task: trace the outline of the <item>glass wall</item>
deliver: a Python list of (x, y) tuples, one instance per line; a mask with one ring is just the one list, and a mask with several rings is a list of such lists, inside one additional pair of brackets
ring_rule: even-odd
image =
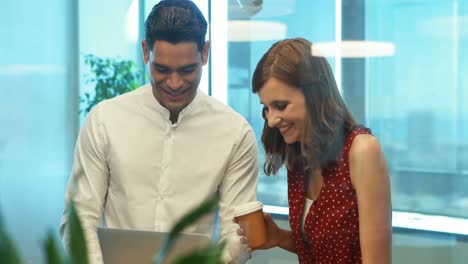
[(367, 121), (381, 140), (387, 155), (391, 170), (393, 189), (394, 206), (396, 210), (468, 218), (468, 177), (468, 135), (467, 127), (468, 107), (464, 102), (468, 99), (467, 70), (468, 57), (466, 50), (462, 48), (468, 39), (467, 24), (468, 6), (466, 1), (444, 1), (440, 0), (420, 1), (394, 1), (368, 1), (365, 14), (366, 22), (365, 32), (367, 39), (391, 41), (395, 46), (395, 56), (381, 59), (370, 59), (366, 61), (366, 101)]
[[(264, 1), (262, 8), (255, 11), (253, 7), (239, 5), (239, 1), (231, 1), (228, 19), (229, 28), (228, 71), (228, 104), (244, 115), (251, 123), (259, 137), (264, 123), (258, 98), (250, 92), (253, 69), (261, 56), (276, 40), (284, 38), (305, 37), (317, 45), (330, 48), (331, 52), (325, 54), (332, 64), (343, 96), (356, 118), (371, 129), (383, 146), (390, 167), (394, 210), (464, 218), (468, 218), (468, 184), (467, 123), (468, 108), (464, 103), (467, 99), (466, 78), (468, 57), (463, 45), (467, 39), (466, 27), (468, 10), (466, 1), (431, 0), (427, 1), (406, 0), (356, 1), (321, 1), (293, 0), (287, 1)], [(259, 197), (265, 204), (287, 205), (285, 171), (277, 177), (260, 176)]]
[(17, 243), (26, 263), (41, 263), (42, 242), (46, 236), (46, 231), (58, 228), (64, 201), (64, 189), (71, 167), (71, 158), (77, 127), (77, 109), (75, 92), (78, 88), (75, 83), (77, 71), (74, 61), (76, 34), (74, 27), (76, 23), (71, 1), (55, 0), (38, 1), (16, 0), (7, 0), (0, 3), (0, 175), (0, 211), (7, 229)]

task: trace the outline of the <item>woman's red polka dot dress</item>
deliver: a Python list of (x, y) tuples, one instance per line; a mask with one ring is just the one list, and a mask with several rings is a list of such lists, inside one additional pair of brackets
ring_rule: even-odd
[(335, 165), (321, 171), (325, 181), (319, 195), (312, 205), (306, 217), (304, 228), (307, 241), (302, 240), (300, 225), (305, 201), (305, 179), (302, 168), (288, 172), (289, 220), (298, 257), (300, 263), (323, 264), (362, 263), (360, 245), (357, 199), (356, 194), (352, 187), (350, 175), (348, 154), (353, 140), (357, 134), (371, 134), (367, 129), (357, 129), (350, 133), (340, 154)]

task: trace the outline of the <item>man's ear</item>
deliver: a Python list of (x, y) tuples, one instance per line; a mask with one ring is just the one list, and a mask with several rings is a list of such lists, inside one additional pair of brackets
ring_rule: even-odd
[(202, 61), (203, 65), (206, 65), (207, 64), (210, 51), (210, 42), (211, 41), (207, 40), (204, 45), (202, 52)]
[(141, 44), (142, 46), (143, 55), (144, 63), (147, 64), (149, 60), (149, 54), (150, 52), (147, 46), (147, 44), (146, 40), (142, 40)]

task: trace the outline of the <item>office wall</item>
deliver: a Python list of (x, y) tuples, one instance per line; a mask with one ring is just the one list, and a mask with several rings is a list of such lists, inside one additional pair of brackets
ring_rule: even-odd
[(49, 229), (58, 237), (58, 228), (64, 203), (64, 191), (71, 165), (72, 153), (77, 127), (77, 113), (74, 81), (76, 76), (74, 65), (74, 18), (72, 10), (72, 1), (55, 0), (39, 1), (17, 0), (1, 1), (0, 8), (0, 187), (0, 211), (6, 228), (17, 244), (25, 263), (41, 263), (44, 259), (42, 254), (43, 242)]

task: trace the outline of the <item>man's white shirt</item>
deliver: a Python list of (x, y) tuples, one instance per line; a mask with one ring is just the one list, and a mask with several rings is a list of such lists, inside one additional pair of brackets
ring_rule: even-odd
[[(220, 197), (219, 212), (221, 227), (221, 237), (228, 240), (228, 257), (235, 263), (239, 259), (243, 249), (236, 234), (237, 224), (232, 222), (232, 207), (238, 204), (255, 200), (258, 174), (257, 150), (255, 136), (248, 122), (240, 115), (230, 108), (199, 90), (195, 98), (179, 115), (178, 123), (172, 124), (169, 118), (169, 111), (158, 103), (152, 94), (151, 85), (148, 84), (128, 93), (100, 103), (88, 115), (79, 134), (75, 150), (74, 163), (66, 194), (67, 202), (73, 199), (84, 227), (91, 263), (103, 263), (96, 231), (101, 222), (107, 227), (159, 231), (168, 231), (182, 215), (197, 206), (214, 193), (219, 191)], [(208, 234), (212, 234), (214, 217), (205, 217), (185, 231)], [(60, 231), (65, 244), (67, 243), (65, 228), (68, 218), (68, 211), (64, 210)]]

